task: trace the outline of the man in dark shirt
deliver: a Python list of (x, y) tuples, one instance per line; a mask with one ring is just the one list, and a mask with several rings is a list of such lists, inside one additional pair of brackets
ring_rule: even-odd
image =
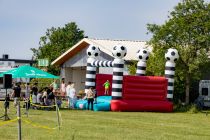
[(37, 85), (38, 85), (36, 82), (32, 88), (32, 103), (35, 104), (37, 103), (37, 99), (38, 89)]
[(36, 96), (37, 96), (38, 92), (37, 84), (36, 82), (32, 88), (32, 94)]
[(20, 84), (18, 83), (16, 83), (14, 88), (13, 89), (14, 105), (15, 106), (17, 106), (17, 101), (19, 100), (21, 91)]
[(96, 89), (93, 89), (94, 97), (94, 102), (95, 100), (94, 104), (97, 104), (97, 93)]

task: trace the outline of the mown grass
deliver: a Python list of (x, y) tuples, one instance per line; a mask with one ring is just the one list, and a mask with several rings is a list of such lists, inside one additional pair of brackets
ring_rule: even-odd
[[(77, 110), (60, 110), (62, 118), (62, 126), (60, 131), (57, 129), (53, 130), (49, 130), (32, 126), (32, 125), (22, 122), (22, 139), (25, 140), (93, 140), (178, 140), (210, 140), (210, 115), (206, 115), (205, 113), (194, 113), (190, 112), (178, 113), (180, 112), (172, 113), (164, 113), (142, 112), (97, 112)], [(24, 114), (21, 118), (29, 120), (36, 124), (47, 126), (52, 128), (57, 125), (56, 111), (30, 110), (28, 119)], [(0, 126), (0, 140), (12, 140), (17, 139), (17, 121), (7, 125)], [(12, 119), (16, 118), (15, 113), (15, 109), (11, 106), (9, 113), (10, 118)], [(2, 115), (3, 115), (2, 101), (0, 110)], [(5, 121), (0, 120), (0, 124)], [(22, 114), (24, 113), (24, 109), (22, 109)]]

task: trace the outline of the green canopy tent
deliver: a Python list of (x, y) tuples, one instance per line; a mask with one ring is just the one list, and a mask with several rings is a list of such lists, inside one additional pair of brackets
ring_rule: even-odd
[[(59, 77), (60, 76), (56, 76), (46, 72), (37, 68), (27, 65), (22, 65), (24, 66), (20, 66), (17, 68), (15, 68), (11, 70), (4, 72), (0, 74), (0, 77), (3, 77), (5, 73), (6, 74), (11, 74), (12, 76), (12, 78), (29, 78), (27, 79), (32, 78), (45, 78), (58, 79)], [(29, 107), (26, 107), (27, 115), (28, 117), (28, 110), (27, 108)]]
[[(0, 77), (3, 77), (5, 73), (6, 74), (11, 74), (12, 76), (12, 78), (45, 78), (58, 79), (59, 77), (60, 76), (56, 76), (46, 72), (34, 67), (28, 65), (25, 65), (21, 66), (17, 68), (4, 72), (0, 74)], [(18, 111), (19, 113), (17, 114), (20, 114), (20, 107), (18, 104)], [(28, 117), (28, 107), (26, 107), (26, 113)], [(17, 116), (20, 117), (20, 115)], [(58, 122), (59, 124), (61, 123), (59, 122)], [(57, 112), (58, 115), (58, 111), (57, 111)], [(28, 105), (27, 103), (26, 105)], [(19, 123), (21, 123), (20, 121)], [(56, 109), (57, 110), (59, 110), (57, 109)], [(59, 121), (59, 118), (58, 119)], [(60, 128), (60, 125), (59, 126)]]
[(60, 76), (56, 76), (46, 72), (34, 67), (28, 65), (24, 65), (22, 66), (21, 66), (17, 68), (4, 72), (0, 74), (0, 77), (3, 77), (4, 74), (11, 74), (12, 76), (12, 78), (49, 78), (58, 79), (59, 77)]

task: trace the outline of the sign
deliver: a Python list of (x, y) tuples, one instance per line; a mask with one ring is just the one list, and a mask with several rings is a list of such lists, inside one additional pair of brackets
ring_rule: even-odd
[(49, 64), (49, 60), (47, 59), (38, 59), (38, 66), (48, 66)]

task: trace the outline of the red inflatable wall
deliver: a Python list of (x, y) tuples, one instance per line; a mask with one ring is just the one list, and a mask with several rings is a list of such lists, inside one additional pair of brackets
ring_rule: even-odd
[(167, 89), (167, 79), (163, 77), (151, 76), (128, 76), (128, 75), (123, 77), (123, 98), (120, 100), (112, 100), (111, 103), (111, 110), (114, 111), (152, 111), (165, 112), (169, 112), (173, 111), (173, 104), (166, 99)]
[(166, 79), (163, 77), (145, 76), (124, 76), (123, 79), (123, 99), (130, 99), (149, 100), (166, 100), (167, 86), (167, 79)]
[(96, 74), (96, 87), (97, 95), (100, 96), (104, 96), (105, 89), (103, 85), (106, 81), (107, 80), (109, 80), (110, 83), (109, 96), (111, 96), (112, 88), (112, 75), (108, 74)]

